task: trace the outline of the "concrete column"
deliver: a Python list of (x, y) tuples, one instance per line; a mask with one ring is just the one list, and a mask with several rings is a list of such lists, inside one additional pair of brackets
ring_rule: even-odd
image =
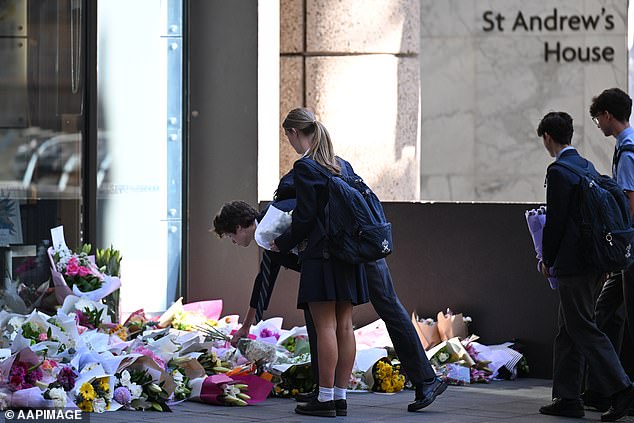
[[(355, 169), (376, 191), (383, 200), (417, 200), (419, 196), (419, 147), (420, 77), (418, 57), (419, 51), (419, 2), (415, 0), (349, 0), (344, 2), (332, 0), (281, 0), (281, 87), (280, 110), (281, 120), (292, 107), (305, 106), (313, 109), (330, 132), (337, 154), (350, 161)], [(286, 172), (297, 157), (281, 134), (280, 174)]]

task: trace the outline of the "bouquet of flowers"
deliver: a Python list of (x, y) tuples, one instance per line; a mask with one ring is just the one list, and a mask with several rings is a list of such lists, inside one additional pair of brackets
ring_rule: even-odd
[[(120, 271), (121, 255), (119, 250), (115, 250), (112, 245), (107, 249), (96, 249), (95, 254), (95, 261), (99, 271), (105, 275), (112, 277), (121, 278)], [(108, 306), (107, 310), (113, 321), (119, 322), (119, 296), (120, 292), (118, 288), (113, 291), (104, 298), (104, 303)]]
[(272, 392), (276, 397), (293, 397), (299, 393), (311, 392), (315, 388), (315, 383), (313, 379), (310, 362), (302, 364), (290, 366), (287, 370), (282, 373), (273, 380), (275, 385)]
[(386, 358), (382, 358), (376, 362), (372, 369), (372, 379), (374, 382), (371, 386), (372, 391), (377, 392), (391, 393), (399, 391), (403, 389), (405, 382), (405, 377), (400, 374), (400, 363), (396, 362), (392, 362)]
[(171, 411), (166, 403), (170, 396), (170, 393), (164, 389), (165, 381), (155, 383), (154, 379), (147, 369), (137, 369), (125, 370), (115, 376), (119, 382), (115, 385), (114, 398), (116, 402), (129, 409), (143, 410), (166, 411)]
[(103, 412), (110, 409), (112, 394), (110, 387), (110, 376), (104, 376), (102, 377), (96, 377), (82, 383), (77, 387), (77, 391), (75, 397), (76, 404), (82, 411), (102, 413)]
[(242, 406), (253, 403), (264, 401), (271, 391), (272, 383), (254, 375), (247, 375), (236, 377), (231, 377), (224, 374), (218, 374), (201, 378), (197, 378), (190, 381), (191, 394), (190, 399), (196, 401), (219, 405), (235, 405)]
[[(92, 248), (90, 244), (81, 245), (78, 252), (74, 252), (65, 244), (62, 226), (50, 230), (53, 240), (53, 247), (49, 247), (47, 251), (51, 265), (51, 273), (58, 301), (62, 303), (68, 295), (87, 296), (94, 301), (99, 301), (119, 288), (121, 283), (118, 277), (111, 277), (103, 274), (95, 263), (94, 256), (88, 256)], [(119, 271), (115, 266), (112, 271)]]
[(292, 220), (292, 211), (286, 212), (279, 209), (273, 205), (270, 205), (267, 210), (264, 216), (257, 226), (254, 236), (256, 243), (261, 247), (270, 250), (274, 240), (282, 234), (290, 227)]

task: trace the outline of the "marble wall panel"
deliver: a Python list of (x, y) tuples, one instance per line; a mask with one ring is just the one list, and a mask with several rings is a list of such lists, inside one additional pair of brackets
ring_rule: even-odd
[(362, 55), (352, 56), (310, 57), (306, 59), (306, 96), (307, 106), (313, 109), (330, 132), (336, 153), (352, 162), (354, 168), (375, 190), (382, 200), (418, 199), (419, 187), (418, 142), (419, 90), (419, 63), (417, 58), (399, 57), (392, 55)]
[[(421, 199), (459, 201), (515, 201), (540, 202), (544, 200), (543, 182), (546, 165), (551, 161), (535, 131), (541, 117), (550, 110), (565, 110), (573, 116), (575, 131), (573, 144), (605, 173), (610, 160), (613, 141), (607, 143), (593, 125), (587, 112), (592, 96), (614, 85), (625, 89), (627, 85), (627, 55), (626, 42), (627, 2), (615, 0), (566, 0), (554, 1), (536, 0), (529, 2), (518, 0), (447, 1), (421, 0), (421, 97), (422, 101), (421, 160)], [(566, 47), (580, 48), (583, 55), (588, 47), (614, 48), (614, 61), (585, 62), (566, 59), (573, 53)], [(552, 51), (559, 42), (561, 56), (558, 63), (555, 53), (546, 54), (546, 42)], [(470, 187), (462, 182), (457, 190), (452, 183), (466, 177), (475, 182)], [(574, 30), (584, 25), (583, 19), (597, 22), (586, 29)], [(448, 145), (442, 134), (448, 135), (456, 145)], [(541, 17), (541, 31), (538, 26), (536, 16)], [(555, 29), (551, 26), (555, 21), (559, 26)], [(458, 158), (455, 151), (463, 151)], [(446, 193), (439, 192), (444, 186)]]
[(418, 53), (420, 27), (419, 26), (419, 0), (307, 0), (306, 21), (306, 28), (307, 51), (312, 52), (373, 53)]

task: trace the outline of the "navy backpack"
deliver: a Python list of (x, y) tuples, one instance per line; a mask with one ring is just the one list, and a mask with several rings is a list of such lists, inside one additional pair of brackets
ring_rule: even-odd
[(599, 174), (593, 166), (586, 170), (567, 162), (561, 160), (552, 164), (562, 166), (581, 177), (581, 181), (578, 188), (577, 195), (581, 220), (579, 228), (581, 236), (582, 250), (588, 263), (595, 269), (605, 272), (613, 272), (626, 269), (633, 263), (632, 246), (634, 239), (634, 230), (631, 225), (628, 199), (620, 186), (611, 177)]
[(387, 222), (380, 201), (373, 191), (356, 175), (348, 173), (345, 164), (341, 163), (342, 175), (334, 175), (309, 157), (306, 162), (318, 171), (328, 177), (328, 200), (324, 210), (325, 214), (325, 222), (318, 221), (326, 237), (324, 251), (324, 258), (328, 259), (331, 255), (345, 262), (356, 264), (372, 262), (383, 258), (392, 253), (392, 242), (391, 223)]

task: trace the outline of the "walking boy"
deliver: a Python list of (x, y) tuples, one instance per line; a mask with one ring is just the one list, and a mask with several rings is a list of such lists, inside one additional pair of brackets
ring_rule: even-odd
[(573, 130), (573, 119), (566, 112), (552, 112), (545, 115), (536, 129), (550, 155), (557, 159), (547, 169), (547, 210), (546, 221), (543, 231), (543, 253), (542, 272), (545, 277), (554, 276), (558, 278), (559, 311), (558, 320), (558, 332), (554, 341), (554, 353), (552, 403), (539, 409), (542, 414), (579, 418), (585, 416), (580, 392), (583, 385), (583, 367), (586, 362), (594, 372), (601, 391), (612, 398), (612, 407), (600, 417), (602, 421), (614, 421), (624, 416), (634, 402), (634, 387), (619, 361), (618, 356), (606, 335), (599, 330), (594, 319), (594, 298), (595, 288), (601, 277), (601, 273), (590, 266), (582, 254), (579, 230), (579, 206), (574, 195), (581, 181), (579, 176), (559, 163), (564, 163), (592, 174), (597, 174), (592, 163), (580, 156), (571, 145)]
[[(625, 193), (629, 201), (630, 215), (634, 215), (634, 129), (630, 127), (629, 122), (632, 105), (632, 101), (628, 94), (617, 88), (605, 89), (600, 95), (593, 98), (589, 111), (593, 121), (606, 137), (614, 137), (616, 141), (612, 166), (612, 173), (613, 177)], [(604, 284), (596, 304), (596, 318), (597, 326), (608, 336), (618, 354), (621, 349), (626, 317), (629, 325), (631, 339), (634, 339), (634, 320), (634, 267), (623, 272), (611, 273)], [(610, 398), (600, 391), (596, 381), (596, 373), (589, 371), (586, 388), (583, 397), (585, 405), (604, 411), (610, 406)]]

